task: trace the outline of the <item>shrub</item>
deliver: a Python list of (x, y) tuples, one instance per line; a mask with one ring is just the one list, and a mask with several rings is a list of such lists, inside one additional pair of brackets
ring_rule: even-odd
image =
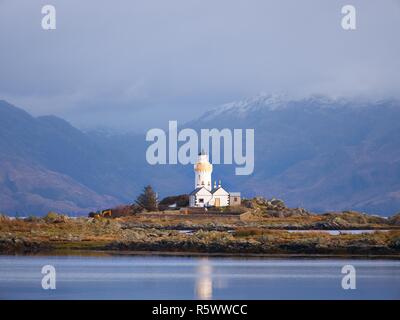
[(39, 218), (37, 216), (31, 215), (29, 216), (28, 217), (24, 219), (24, 221), (29, 222), (35, 222), (39, 220)]
[(7, 221), (11, 219), (7, 216), (8, 215), (3, 214), (0, 213), (0, 221)]
[(256, 236), (263, 235), (266, 231), (266, 230), (259, 228), (238, 228), (237, 230), (236, 228), (234, 235), (240, 237)]
[(141, 212), (141, 208), (139, 206), (135, 205), (121, 205), (116, 207), (111, 210), (111, 216), (112, 218), (129, 216), (133, 215), (139, 211), (140, 210)]
[(390, 247), (391, 247), (396, 250), (400, 250), (400, 237), (395, 237), (397, 238), (392, 239), (390, 243)]
[(43, 220), (50, 223), (62, 223), (67, 221), (68, 219), (69, 218), (65, 215), (59, 214), (55, 212), (49, 211), (46, 216), (43, 217)]
[(392, 225), (400, 225), (400, 213), (398, 213), (394, 215), (389, 219), (389, 223)]
[(228, 206), (224, 207), (220, 207), (219, 210), (221, 212), (228, 214), (241, 214), (246, 212), (249, 210), (245, 207), (243, 206)]
[(172, 196), (170, 196), (166, 197), (161, 200), (159, 204), (159, 209), (162, 210), (167, 210), (170, 205), (176, 204), (177, 208), (178, 209), (184, 207), (188, 207), (189, 205), (189, 195), (185, 194), (182, 195)]
[(90, 212), (88, 215), (89, 218), (93, 218), (97, 215), (99, 215), (95, 212)]

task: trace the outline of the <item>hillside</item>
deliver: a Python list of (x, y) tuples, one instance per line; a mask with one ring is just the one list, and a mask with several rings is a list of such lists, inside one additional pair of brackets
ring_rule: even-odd
[(356, 210), (390, 215), (400, 210), (400, 121), (400, 103), (396, 101), (365, 101), (341, 99), (332, 99), (320, 96), (315, 96), (304, 99), (294, 100), (281, 96), (263, 95), (243, 101), (231, 103), (212, 110), (188, 125), (198, 128), (255, 128), (255, 170), (253, 175), (248, 177), (234, 177), (232, 168), (220, 165), (216, 168), (224, 178), (227, 185), (232, 186), (239, 183), (243, 185), (242, 189), (250, 196), (262, 195), (280, 197), (291, 206), (301, 206), (313, 211)]
[[(262, 95), (247, 100), (231, 103), (213, 109), (183, 126), (195, 128), (255, 128), (255, 172), (249, 176), (234, 176), (234, 165), (214, 165), (213, 179), (222, 179), (225, 188), (240, 191), (246, 197), (260, 196), (281, 198), (291, 207), (302, 207), (315, 212), (354, 210), (383, 215), (391, 215), (400, 211), (400, 113), (400, 103), (396, 101), (366, 101), (346, 99), (333, 99), (317, 96), (294, 100), (283, 96)], [(144, 135), (129, 134), (111, 135), (98, 132), (83, 132), (62, 119), (53, 116), (33, 117), (24, 111), (4, 101), (0, 101), (0, 212), (24, 215), (46, 213), (51, 210), (72, 214), (85, 214), (90, 211), (132, 202), (144, 185), (151, 184), (159, 193), (160, 198), (165, 196), (189, 193), (193, 185), (193, 173), (191, 165), (150, 166), (146, 161), (145, 156), (147, 145)]]
[(24, 215), (45, 213), (50, 210), (56, 210), (71, 213), (84, 213), (88, 210), (115, 204), (119, 202), (114, 196), (102, 187), (105, 184), (117, 183), (107, 176), (107, 167), (112, 165), (113, 160), (104, 149), (87, 136), (63, 120), (53, 116), (34, 118), (24, 111), (9, 104), (4, 101), (0, 101), (0, 211), (12, 214), (16, 213)]
[(145, 157), (146, 144), (144, 135), (127, 134), (110, 136), (93, 132), (85, 133), (74, 127), (64, 120), (54, 116), (33, 117), (23, 110), (4, 101), (0, 101), (0, 212), (13, 215), (42, 215), (51, 210), (71, 214), (86, 214), (90, 211), (108, 208), (118, 204), (132, 202), (145, 184), (157, 185), (161, 189), (168, 190), (170, 184), (167, 172), (175, 176), (175, 186), (184, 185), (185, 179), (180, 179), (174, 168), (153, 167), (147, 164)]

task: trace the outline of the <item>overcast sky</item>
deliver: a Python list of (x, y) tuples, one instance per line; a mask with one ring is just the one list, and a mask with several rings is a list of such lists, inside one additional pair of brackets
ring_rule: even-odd
[[(169, 119), (183, 121), (194, 117), (211, 107), (261, 93), (286, 93), (290, 95), (304, 95), (315, 93), (334, 95), (366, 95), (376, 97), (400, 96), (400, 0), (394, 0), (291, 0), (120, 0), (116, 1), (80, 0), (0, 0), (0, 99), (5, 99), (35, 115), (54, 114), (63, 117), (79, 127), (109, 126), (139, 130), (166, 124)], [(357, 10), (357, 31), (344, 31), (341, 27), (341, 7), (347, 4), (353, 4)], [(57, 12), (57, 30), (45, 31), (41, 28), (41, 7), (46, 4), (55, 5)]]

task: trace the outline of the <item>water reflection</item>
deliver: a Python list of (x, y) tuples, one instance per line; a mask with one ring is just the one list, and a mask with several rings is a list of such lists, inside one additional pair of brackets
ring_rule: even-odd
[(212, 274), (213, 268), (208, 258), (202, 258), (199, 262), (196, 272), (197, 277), (195, 286), (195, 290), (196, 298), (202, 300), (207, 300), (212, 299), (212, 289), (213, 291)]

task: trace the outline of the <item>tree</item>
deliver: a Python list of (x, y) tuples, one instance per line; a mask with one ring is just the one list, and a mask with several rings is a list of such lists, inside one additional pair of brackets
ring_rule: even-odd
[(159, 208), (159, 210), (167, 210), (170, 205), (176, 204), (176, 208), (187, 207), (189, 206), (189, 195), (185, 194), (181, 195), (173, 196), (168, 196), (164, 198), (160, 201), (158, 206)]
[(144, 188), (144, 189), (143, 193), (139, 195), (136, 201), (137, 204), (144, 209), (148, 211), (156, 211), (158, 208), (158, 201), (156, 192), (154, 192), (153, 188), (149, 185)]

